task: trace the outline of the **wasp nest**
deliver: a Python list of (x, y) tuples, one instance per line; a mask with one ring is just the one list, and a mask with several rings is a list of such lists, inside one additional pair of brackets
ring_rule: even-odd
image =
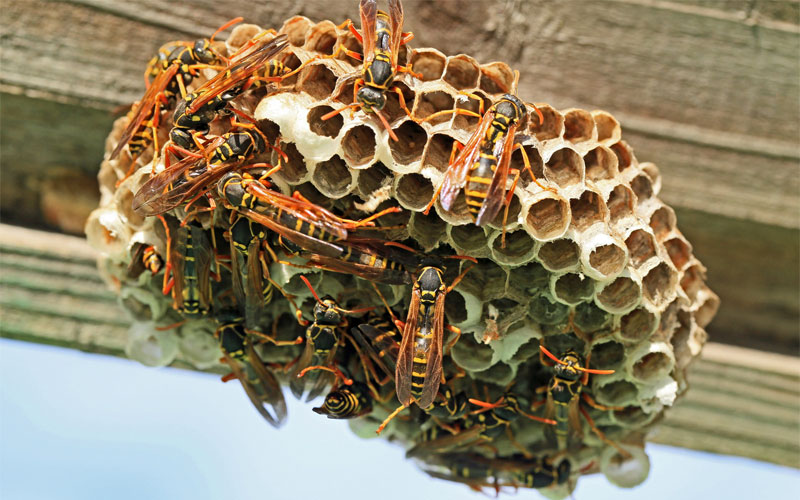
[[(360, 74), (360, 63), (343, 54), (315, 60), (267, 94), (250, 93), (237, 100), (241, 109), (250, 109), (261, 130), (289, 156), (272, 181), (286, 193), (297, 190), (313, 202), (354, 219), (395, 204), (405, 210), (385, 217), (382, 224), (395, 227), (380, 236), (408, 244), (425, 253), (473, 256), (479, 262), (445, 299), (446, 321), (464, 332), (448, 356), (467, 375), (462, 380), (493, 387), (492, 396), (509, 386), (532, 402), (542, 398), (535, 388), (547, 385), (553, 371), (540, 363), (540, 344), (557, 353), (573, 349), (590, 356), (590, 368), (614, 370), (613, 374), (593, 375), (584, 391), (599, 403), (622, 409), (589, 412), (599, 429), (631, 456), (624, 457), (583, 425), (583, 447), (570, 455), (573, 475), (602, 471), (613, 483), (633, 487), (646, 477), (649, 465), (643, 451), (645, 435), (687, 388), (686, 372), (706, 341), (705, 328), (716, 312), (719, 298), (705, 285), (705, 267), (692, 255), (692, 247), (677, 228), (675, 212), (657, 197), (662, 183), (657, 166), (639, 162), (622, 135), (619, 122), (606, 111), (560, 110), (538, 102), (544, 121), (530, 120), (516, 136), (544, 190), (523, 173), (510, 203), (505, 246), (501, 241), (501, 216), (484, 229), (473, 224), (461, 194), (451, 211), (422, 213), (444, 176), (454, 140), (465, 144), (480, 119), (456, 113), (421, 121), (436, 112), (461, 108), (478, 111), (477, 95), (488, 107), (513, 85), (514, 72), (503, 62), (482, 64), (467, 55), (447, 56), (432, 48), (402, 49), (399, 64), (410, 62), (420, 78), (399, 72), (396, 83), (417, 121), (405, 115), (395, 92), (388, 92), (384, 113), (398, 139), (394, 142), (374, 115), (347, 111), (323, 122), (320, 117), (353, 101), (353, 84)], [(165, 365), (179, 355), (202, 369), (216, 366), (220, 351), (213, 335), (217, 324), (209, 319), (192, 320), (166, 332), (153, 327), (181, 320), (161, 291), (161, 277), (145, 273), (132, 280), (127, 271), (135, 244), (152, 244), (160, 255), (167, 255), (164, 232), (158, 219), (138, 216), (130, 207), (135, 192), (150, 177), (152, 150), (140, 157), (136, 172), (115, 188), (128, 169), (129, 157), (104, 161), (99, 176), (103, 200), (86, 225), (90, 242), (102, 252), (100, 269), (118, 289), (121, 303), (135, 318), (129, 339), (128, 355), (150, 365)], [(312, 306), (310, 293), (298, 277), (305, 274), (321, 294), (348, 296), (347, 306), (381, 306), (369, 283), (352, 276), (272, 263), (271, 275), (307, 314)], [(360, 52), (356, 37), (331, 22), (294, 17), (281, 26), (291, 45), (282, 57), (292, 68), (319, 55), (332, 56), (340, 45)], [(513, 438), (536, 456), (555, 453), (547, 447), (545, 424), (520, 418), (511, 425)], [(277, 297), (261, 319), (266, 332), (276, 319), (280, 338), (288, 340), (304, 334), (292, 317), (289, 302)], [(420, 418), (398, 418), (383, 433), (411, 448), (423, 438)], [(375, 426), (398, 404), (392, 399), (350, 425), (360, 436), (374, 435)], [(387, 302), (403, 318), (411, 295), (411, 286), (379, 286)], [(476, 445), (468, 451), (510, 458), (519, 452), (509, 436), (499, 435), (486, 447)], [(267, 346), (259, 353), (266, 363), (291, 363), (303, 348)], [(238, 26), (226, 43), (229, 53), (260, 31), (257, 26)], [(205, 228), (227, 224), (221, 207), (199, 215)], [(113, 149), (126, 122), (119, 119), (107, 142), (107, 151)], [(523, 169), (522, 153), (517, 149), (511, 159), (511, 168)], [(161, 145), (169, 129), (163, 124)]]

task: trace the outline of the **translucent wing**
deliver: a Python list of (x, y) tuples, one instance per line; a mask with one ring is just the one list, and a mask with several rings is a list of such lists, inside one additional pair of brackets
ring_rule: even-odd
[(363, 63), (365, 67), (374, 59), (375, 53), (374, 53), (376, 38), (377, 5), (376, 0), (360, 0), (361, 33), (363, 42)]
[(200, 226), (191, 225), (194, 255), (197, 278), (198, 293), (201, 305), (204, 310), (209, 310), (211, 299), (211, 286), (210, 275), (212, 259), (214, 258), (211, 246), (206, 235), (206, 231)]
[(341, 255), (343, 248), (338, 245), (324, 241), (318, 239), (287, 227), (274, 220), (274, 214), (259, 212), (244, 208), (237, 208), (237, 211), (254, 221), (281, 235), (283, 237), (295, 244), (307, 250), (320, 254), (335, 256)]
[(426, 408), (432, 404), (437, 394), (441, 382), (442, 370), (443, 328), (444, 330), (444, 310), (445, 292), (439, 292), (435, 300), (433, 328), (433, 336), (429, 345), (427, 355), (426, 374), (424, 384), (418, 405), (422, 408)]
[(477, 128), (454, 161), (447, 169), (440, 194), (440, 200), (442, 207), (446, 210), (450, 210), (459, 192), (465, 185), (468, 173), (471, 167), (478, 158), (480, 153), (480, 144), (493, 120), (495, 112), (490, 109), (483, 116)]
[(389, 376), (394, 377), (396, 368), (399, 351), (399, 345), (395, 340), (390, 337), (388, 333), (370, 324), (366, 323), (357, 326), (351, 330), (353, 337), (356, 341), (367, 353), (370, 358)]
[(412, 403), (411, 387), (415, 340), (419, 311), (420, 291), (416, 287), (412, 293), (412, 298), (409, 307), (409, 313), (405, 324), (396, 367), (395, 376), (397, 398), (404, 406), (408, 406)]
[(400, 0), (389, 0), (389, 15), (391, 31), (390, 49), (392, 60), (392, 67), (396, 66), (402, 37), (402, 30), (404, 19), (403, 8)]
[(492, 221), (499, 211), (500, 207), (504, 205), (506, 184), (509, 171), (509, 167), (513, 149), (514, 139), (518, 125), (516, 124), (509, 127), (508, 132), (504, 140), (497, 144), (494, 152), (498, 162), (493, 178), (485, 199), (476, 219), (476, 226), (482, 226)]
[(311, 373), (301, 378), (296, 377), (303, 369), (312, 365), (312, 361), (315, 349), (314, 342), (307, 333), (305, 339), (305, 343), (303, 351), (295, 364), (295, 367), (289, 376), (290, 382), (290, 389), (294, 396), (299, 399), (302, 398), (305, 391), (305, 387), (310, 378)]

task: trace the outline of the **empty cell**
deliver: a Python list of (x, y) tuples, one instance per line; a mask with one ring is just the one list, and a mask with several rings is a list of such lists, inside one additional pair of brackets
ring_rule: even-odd
[(642, 381), (655, 380), (669, 373), (674, 365), (674, 361), (670, 356), (663, 352), (651, 352), (639, 359), (633, 366), (633, 376)]
[[(338, 41), (338, 45), (334, 49), (335, 53), (340, 45), (352, 52), (362, 55), (362, 45), (349, 30), (341, 34)], [(354, 65), (361, 65), (360, 61), (347, 55), (344, 51), (337, 53), (337, 59), (347, 62)]]
[[(422, 120), (440, 111), (448, 111), (453, 110), (455, 102), (454, 98), (448, 93), (441, 91), (430, 91), (428, 92), (420, 93), (416, 102), (414, 112), (415, 118)], [(453, 116), (450, 112), (432, 119), (428, 123), (434, 125), (449, 121)]]
[(530, 359), (538, 359), (539, 352), (540, 352), (538, 339), (530, 339), (529, 341), (519, 347), (509, 362), (512, 364), (523, 362)]
[(700, 264), (696, 264), (686, 269), (680, 282), (681, 287), (692, 302), (696, 302), (699, 291), (705, 287), (705, 270)]
[(421, 74), (421, 81), (431, 81), (440, 79), (444, 71), (446, 60), (445, 56), (439, 51), (432, 49), (420, 49), (414, 51), (411, 58), (412, 68), (415, 73)]
[(654, 418), (654, 414), (645, 413), (640, 407), (634, 406), (628, 406), (623, 409), (614, 411), (614, 419), (622, 425), (628, 427), (640, 427), (648, 423)]
[(343, 77), (344, 81), (331, 97), (332, 97), (334, 101), (348, 105), (355, 102), (354, 89), (354, 84), (358, 77), (355, 75), (348, 77)]
[(430, 139), (424, 154), (423, 167), (431, 166), (443, 173), (448, 169), (450, 157), (452, 150), (454, 139), (448, 135), (442, 134), (434, 134)]
[(336, 85), (337, 77), (331, 70), (321, 63), (312, 63), (302, 70), (299, 75), (297, 88), (301, 91), (305, 92), (316, 99), (321, 100), (326, 99), (331, 96)]
[(549, 284), (550, 274), (542, 265), (536, 262), (531, 262), (523, 266), (515, 268), (509, 274), (509, 284), (530, 293), (547, 289)]
[(546, 163), (544, 171), (547, 179), (557, 184), (563, 188), (580, 183), (583, 179), (584, 166), (582, 158), (573, 150), (566, 147), (555, 152)]
[[(519, 198), (516, 193), (511, 194), (511, 199), (508, 204), (507, 211), (504, 203), (490, 224), (495, 227), (502, 228), (509, 224), (513, 224), (517, 221), (521, 208)], [(507, 197), (508, 193), (504, 193), (502, 196)]]
[(645, 297), (655, 304), (660, 306), (668, 297), (673, 296), (675, 285), (677, 281), (677, 273), (669, 267), (667, 263), (663, 262), (649, 271), (642, 281)]
[(480, 68), (475, 60), (471, 57), (462, 54), (448, 58), (443, 79), (448, 83), (458, 90), (471, 89), (476, 87), (481, 74)]
[(296, 47), (300, 47), (304, 45), (307, 36), (313, 23), (307, 18), (302, 16), (295, 16), (285, 22), (279, 31), (280, 34), (287, 34), (289, 43)]
[(426, 215), (419, 212), (414, 212), (410, 222), (409, 229), (412, 237), (427, 251), (437, 246), (440, 240), (445, 234), (445, 222), (440, 219), (433, 211)]
[(623, 345), (614, 341), (606, 341), (608, 342), (597, 343), (592, 346), (589, 362), (589, 367), (597, 369), (617, 369), (624, 360), (625, 356), (625, 350)]
[(595, 281), (580, 274), (574, 273), (566, 273), (558, 278), (555, 285), (555, 293), (558, 298), (569, 304), (577, 304), (590, 298), (594, 292)]
[(640, 307), (625, 315), (621, 318), (620, 329), (620, 335), (625, 341), (636, 342), (649, 338), (651, 334), (654, 330), (657, 324), (657, 317), (644, 308)]
[(398, 201), (403, 207), (414, 210), (422, 210), (429, 202), (433, 194), (434, 190), (430, 181), (421, 175), (416, 173), (412, 174), (406, 174), (399, 177), (396, 185), (395, 196)]
[(656, 256), (656, 242), (651, 234), (641, 229), (631, 232), (625, 242), (628, 249), (631, 263), (636, 267), (641, 265), (651, 258)]
[(610, 114), (604, 111), (593, 111), (592, 114), (598, 134), (597, 138), (598, 142), (611, 141), (617, 141), (621, 135), (621, 128), (619, 122)]
[(654, 191), (657, 195), (658, 190), (661, 180), (661, 176), (659, 168), (654, 164), (650, 162), (640, 163), (641, 170), (642, 169), (646, 175), (650, 178), (651, 182), (654, 187)]
[(418, 124), (413, 121), (409, 120), (402, 123), (400, 127), (393, 129), (398, 139), (397, 141), (390, 141), (390, 147), (393, 159), (398, 163), (406, 165), (419, 160), (422, 156), (428, 137), (424, 129)]
[(525, 220), (526, 227), (532, 233), (535, 238), (542, 240), (553, 238), (563, 234), (569, 223), (570, 216), (569, 205), (564, 199), (558, 198), (544, 198), (532, 204), (529, 208)]
[(518, 170), (520, 173), (518, 184), (525, 187), (532, 183), (531, 174), (525, 167), (523, 156), (523, 149), (527, 156), (531, 169), (535, 178), (541, 185), (547, 183), (544, 173), (544, 164), (537, 148), (531, 145), (526, 145), (515, 150), (512, 155), (510, 162), (510, 168), (514, 170)]
[(340, 198), (349, 192), (352, 181), (352, 176), (345, 162), (337, 154), (330, 159), (326, 161), (318, 163), (312, 175), (313, 182), (318, 189), (323, 193), (333, 198)]
[(631, 181), (631, 187), (636, 195), (640, 204), (653, 196), (654, 194), (651, 179), (646, 175), (640, 174)]
[(671, 337), (678, 325), (678, 313), (680, 309), (680, 299), (676, 299), (669, 304), (661, 314), (656, 332), (651, 338), (652, 341), (668, 341)]
[(545, 295), (540, 295), (531, 301), (530, 306), (530, 316), (539, 323), (545, 325), (560, 325), (565, 322), (569, 313), (569, 307), (558, 302), (552, 301)]
[[(129, 226), (134, 229), (140, 229), (143, 225), (146, 219), (133, 210), (133, 201), (134, 195), (131, 190), (120, 187), (115, 194), (116, 201), (117, 201), (116, 205), (122, 216), (126, 219)], [(197, 206), (196, 202), (193, 206)]]
[(634, 216), (634, 207), (635, 203), (633, 191), (627, 186), (620, 184), (615, 187), (609, 194), (607, 202), (607, 206), (610, 214), (610, 221), (613, 225), (622, 220)]
[(490, 260), (481, 260), (467, 276), (471, 276), (475, 278), (479, 278), (482, 284), (482, 291), (484, 300), (500, 297), (504, 295), (506, 291), (507, 273), (503, 268)]
[(591, 302), (586, 302), (576, 306), (572, 320), (574, 328), (585, 334), (595, 332), (607, 326), (611, 320), (611, 316), (608, 312), (604, 311)]
[[(492, 102), (482, 91), (475, 91), (469, 96), (458, 97), (455, 102), (456, 109), (469, 111), (477, 115), (481, 115), (481, 103), (483, 103), (483, 109), (484, 113), (491, 107)], [(481, 119), (479, 116), (473, 116), (466, 114), (456, 114), (453, 123), (453, 128), (456, 129), (466, 130), (470, 132), (474, 131)]]
[(639, 285), (629, 277), (618, 277), (609, 284), (605, 286), (597, 296), (598, 303), (605, 308), (611, 311), (619, 311), (628, 309), (636, 304), (640, 300), (641, 294), (641, 289)]
[(487, 238), (483, 229), (473, 224), (466, 224), (459, 226), (453, 226), (449, 228), (450, 237), (454, 245), (467, 252), (486, 248), (487, 242)]
[(664, 245), (672, 262), (678, 270), (682, 270), (684, 266), (688, 263), (692, 255), (692, 251), (691, 247), (687, 241), (680, 237), (675, 237), (665, 241)]
[(628, 144), (624, 141), (619, 141), (611, 146), (618, 159), (618, 167), (620, 172), (631, 166), (633, 159), (633, 154), (632, 150)]
[[(296, 184), (306, 177), (308, 170), (304, 158), (297, 149), (294, 143), (281, 143), (279, 146), (289, 159), (282, 162), (281, 169), (277, 172), (276, 176), (290, 184)], [(277, 162), (277, 153), (274, 157)]]
[(261, 28), (253, 24), (239, 24), (233, 28), (229, 37), (225, 42), (225, 43), (230, 55), (261, 32)]
[(692, 323), (691, 313), (682, 309), (678, 314), (678, 323), (677, 328), (674, 332), (670, 340), (677, 367), (682, 368), (688, 365), (692, 358), (692, 352), (689, 343), (691, 337)]
[(608, 244), (599, 245), (592, 249), (589, 255), (589, 265), (595, 270), (605, 277), (611, 277), (621, 272), (627, 262), (627, 255), (626, 250), (615, 244), (610, 243)]
[(576, 230), (581, 231), (598, 222), (602, 222), (605, 218), (606, 208), (601, 196), (595, 192), (587, 190), (583, 192), (579, 199), (571, 199), (570, 203), (572, 218), (571, 226)]
[(307, 119), (309, 127), (313, 133), (322, 136), (333, 138), (337, 137), (343, 125), (344, 120), (340, 113), (327, 120), (323, 121), (321, 117), (335, 109), (331, 107), (324, 105), (322, 106), (317, 106), (311, 109), (308, 114)]
[(373, 159), (375, 154), (376, 142), (375, 133), (373, 129), (364, 125), (359, 125), (348, 130), (345, 134), (342, 140), (342, 147), (345, 159), (351, 167), (360, 166), (370, 163)]
[(565, 270), (576, 266), (579, 262), (579, 248), (577, 243), (573, 240), (564, 238), (548, 242), (542, 245), (538, 252), (537, 258), (550, 270), (555, 271)]
[[(284, 56), (282, 61), (285, 67), (290, 70), (294, 70), (300, 67), (301, 63), (300, 59), (296, 56), (294, 52), (291, 52)], [(284, 79), (280, 82), (282, 86), (287, 86), (294, 85), (298, 78), (298, 74), (293, 75)]]
[(357, 182), (358, 190), (362, 197), (368, 197), (377, 190), (382, 187), (387, 186), (391, 183), (392, 178), (392, 174), (387, 167), (378, 161), (370, 167), (360, 172)]
[(382, 111), (388, 123), (392, 124), (396, 121), (407, 116), (406, 112), (401, 105), (400, 98), (397, 91), (398, 88), (402, 95), (405, 107), (411, 110), (415, 98), (415, 94), (404, 82), (395, 82), (390, 89), (384, 92), (386, 103)]
[(503, 262), (511, 264), (521, 263), (519, 260), (529, 255), (533, 248), (534, 242), (532, 238), (524, 231), (515, 231), (506, 234), (505, 242), (505, 246), (502, 245), (502, 237), (495, 238), (492, 244), (493, 253), (496, 259)]
[(574, 143), (584, 142), (591, 139), (594, 131), (594, 121), (591, 114), (587, 111), (579, 109), (573, 109), (566, 112), (564, 118), (564, 139)]
[(537, 140), (542, 141), (558, 138), (564, 130), (564, 116), (549, 105), (536, 105), (543, 116), (542, 123), (539, 122), (537, 114), (534, 109), (529, 109), (529, 115), (536, 118), (529, 119), (529, 133), (534, 136)]
[(583, 159), (585, 165), (586, 177), (593, 181), (607, 180), (612, 179), (618, 175), (617, 164), (617, 158), (613, 151), (603, 146), (599, 146), (586, 154)]
[(720, 299), (706, 288), (707, 293), (705, 299), (697, 309), (695, 317), (697, 323), (701, 328), (705, 328), (709, 324), (716, 314), (720, 304)]
[(334, 46), (337, 41), (337, 37), (336, 26), (330, 21), (324, 20), (313, 27), (307, 37), (305, 45), (305, 50), (314, 51), (326, 55), (332, 55), (334, 51)]
[(491, 365), (491, 361), (493, 356), (493, 351), (489, 345), (477, 343), (472, 335), (462, 335), (451, 351), (451, 355), (456, 364), (465, 369), (471, 371), (480, 371), (488, 369)]
[(467, 318), (466, 302), (463, 296), (456, 290), (453, 290), (446, 295), (444, 308), (447, 319), (449, 323), (460, 323), (466, 320)]
[(481, 74), (480, 83), (480, 89), (489, 94), (503, 94), (511, 91), (514, 80), (514, 74), (510, 67), (506, 64), (501, 62), (493, 62), (480, 67)]
[(676, 228), (676, 217), (673, 209), (667, 206), (663, 206), (653, 212), (650, 218), (649, 224), (655, 234), (658, 241), (662, 241), (666, 237)]
[(598, 401), (608, 405), (617, 406), (623, 406), (635, 399), (638, 393), (636, 387), (633, 383), (623, 380), (619, 380), (605, 384), (598, 388), (596, 393)]

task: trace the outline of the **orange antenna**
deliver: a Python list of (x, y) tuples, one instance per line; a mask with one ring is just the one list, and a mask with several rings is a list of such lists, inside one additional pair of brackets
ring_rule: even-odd
[(220, 33), (230, 27), (243, 21), (245, 19), (242, 17), (238, 17), (229, 21), (215, 31), (213, 35), (210, 38), (208, 42), (213, 43), (215, 37)]
[[(608, 370), (590, 369), (578, 366), (574, 368), (582, 372), (601, 375), (608, 374), (613, 374), (616, 370)], [(551, 352), (547, 350), (544, 346), (540, 345), (540, 350), (546, 355), (554, 361), (559, 364), (563, 365), (567, 365), (567, 363), (554, 356)]]
[(391, 128), (388, 122), (381, 112), (377, 110), (373, 110), (383, 124), (385, 128), (389, 134), (390, 138), (395, 141), (399, 141), (399, 139)]
[[(305, 283), (319, 304), (325, 306), (325, 304), (318, 296), (313, 287), (304, 275), (300, 275), (301, 280)], [(369, 307), (350, 310), (339, 308), (337, 305), (336, 308), (343, 313), (348, 314), (353, 314), (370, 311), (375, 309), (375, 307)]]
[(339, 114), (348, 109), (353, 109), (361, 106), (359, 103), (355, 103), (348, 105), (337, 110), (332, 111), (322, 116), (321, 120), (325, 121)]

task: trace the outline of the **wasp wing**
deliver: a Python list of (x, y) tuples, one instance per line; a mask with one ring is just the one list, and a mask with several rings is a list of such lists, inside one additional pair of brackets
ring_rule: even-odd
[(434, 316), (432, 328), (432, 338), (426, 355), (427, 359), (425, 380), (421, 395), (417, 405), (424, 409), (431, 405), (438, 393), (438, 390), (441, 382), (442, 372), (444, 316), (444, 310), (445, 292), (440, 292), (436, 295), (434, 310)]
[(396, 390), (398, 400), (405, 406), (409, 406), (412, 401), (411, 389), (413, 361), (414, 357), (416, 334), (419, 312), (420, 291), (416, 287), (412, 293), (412, 298), (409, 307), (409, 313), (404, 328), (395, 372)]
[(476, 226), (482, 226), (492, 221), (498, 213), (500, 208), (504, 203), (506, 195), (505, 190), (513, 148), (514, 141), (517, 125), (515, 124), (509, 128), (506, 136), (502, 142), (498, 142), (494, 151), (495, 156), (499, 161), (486, 197), (476, 219)]
[(480, 154), (480, 146), (483, 139), (494, 118), (494, 111), (488, 110), (481, 119), (477, 128), (470, 137), (455, 160), (449, 166), (444, 178), (442, 188), (440, 194), (440, 203), (445, 210), (450, 210), (458, 194), (465, 185), (467, 180), (468, 174), (471, 168), (478, 159)]
[(402, 4), (399, 0), (389, 0), (389, 15), (391, 32), (390, 45), (390, 49), (392, 65), (393, 69), (397, 65), (397, 61), (402, 38), (402, 30), (404, 22), (404, 16)]
[(366, 68), (370, 62), (374, 59), (375, 53), (377, 10), (377, 4), (376, 0), (361, 0), (359, 6), (361, 21), (361, 30), (363, 53), (363, 64)]

